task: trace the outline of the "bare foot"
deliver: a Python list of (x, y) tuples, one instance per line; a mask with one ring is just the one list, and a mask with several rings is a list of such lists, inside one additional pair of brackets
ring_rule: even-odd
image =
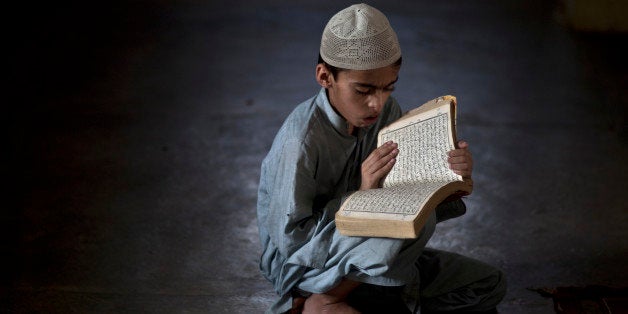
[(306, 298), (302, 297), (293, 297), (293, 303), (292, 308), (289, 313), (290, 314), (299, 314), (303, 312), (303, 309)]
[(361, 313), (347, 304), (343, 299), (325, 294), (313, 294), (306, 299), (303, 310), (303, 314), (328, 313), (351, 314)]

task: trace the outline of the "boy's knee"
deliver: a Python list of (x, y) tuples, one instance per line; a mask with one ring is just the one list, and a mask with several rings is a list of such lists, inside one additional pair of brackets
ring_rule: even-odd
[(460, 287), (444, 294), (423, 299), (420, 300), (422, 310), (426, 310), (429, 313), (433, 312), (437, 313), (441, 312), (445, 313), (449, 311), (465, 313), (465, 311), (478, 312), (480, 313), (494, 310), (506, 295), (507, 287), (506, 275), (500, 269), (493, 269), (495, 270), (485, 277), (468, 285)]
[(507, 283), (506, 276), (504, 272), (498, 269), (496, 269), (496, 273), (497, 281), (495, 285), (493, 290), (494, 300), (496, 300), (495, 306), (500, 303), (505, 296), (507, 292)]
[(483, 281), (479, 283), (475, 293), (479, 298), (479, 302), (474, 308), (479, 311), (489, 311), (495, 309), (505, 296), (507, 291), (507, 283), (505, 273), (496, 268), (494, 273)]

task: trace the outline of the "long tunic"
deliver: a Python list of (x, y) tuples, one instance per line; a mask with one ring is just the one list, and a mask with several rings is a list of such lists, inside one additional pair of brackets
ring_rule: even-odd
[[(260, 268), (262, 273), (273, 285), (280, 298), (268, 312), (285, 312), (291, 308), (291, 291), (295, 288), (314, 293), (326, 292), (338, 284), (343, 277), (362, 282), (385, 286), (401, 286), (413, 281), (417, 284), (418, 270), (415, 264), (432, 233), (436, 222), (436, 214), (431, 216), (418, 239), (409, 240), (342, 236), (336, 231), (334, 216), (346, 196), (360, 187), (360, 165), (377, 146), (377, 134), (379, 130), (401, 116), (401, 109), (393, 97), (388, 98), (376, 123), (368, 127), (359, 129), (357, 136), (348, 134), (348, 123), (332, 108), (324, 88), (316, 96), (298, 105), (288, 117), (280, 129), (268, 154), (262, 164), (257, 206), (258, 224), (262, 249)], [(457, 216), (464, 212), (464, 204), (458, 201), (449, 211), (459, 212), (446, 216)]]

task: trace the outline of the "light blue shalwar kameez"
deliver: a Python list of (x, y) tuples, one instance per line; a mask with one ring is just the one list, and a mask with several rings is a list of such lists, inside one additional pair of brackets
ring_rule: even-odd
[[(273, 285), (280, 298), (267, 312), (282, 313), (291, 309), (293, 289), (314, 293), (323, 293), (336, 286), (344, 278), (382, 286), (405, 286), (409, 296), (408, 304), (415, 309), (420, 296), (425, 307), (426, 293), (439, 297), (479, 280), (497, 276), (491, 283), (501, 287), (499, 292), (492, 291), (481, 296), (466, 296), (469, 303), (481, 303), (479, 309), (494, 307), (503, 296), (504, 285), (501, 273), (492, 267), (454, 254), (432, 250), (426, 256), (424, 248), (433, 232), (438, 218), (456, 216), (464, 213), (464, 204), (460, 201), (441, 204), (436, 213), (430, 217), (419, 238), (410, 240), (342, 236), (335, 230), (334, 215), (346, 196), (360, 187), (360, 164), (377, 147), (377, 131), (402, 115), (395, 98), (389, 97), (376, 124), (358, 130), (357, 136), (347, 134), (347, 122), (334, 111), (327, 98), (325, 89), (321, 89), (318, 95), (297, 106), (282, 125), (267, 156), (262, 163), (257, 209), (259, 231), (263, 250), (260, 263), (261, 272)], [(449, 271), (450, 277), (443, 277), (432, 271), (430, 282), (437, 283), (428, 287), (421, 285), (420, 278), (427, 269), (421, 269), (420, 257), (440, 272)], [(434, 307), (441, 309), (467, 308), (458, 304), (460, 297), (457, 293), (449, 298), (456, 304), (443, 305), (433, 299)], [(468, 265), (471, 260), (472, 273), (467, 275)], [(454, 265), (451, 271), (442, 267)], [(445, 283), (438, 278), (447, 278)], [(436, 258), (428, 258), (432, 253)]]

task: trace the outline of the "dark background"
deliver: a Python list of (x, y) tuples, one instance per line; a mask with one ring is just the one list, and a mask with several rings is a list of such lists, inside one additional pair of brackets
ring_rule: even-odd
[[(270, 284), (260, 276), (257, 265), (260, 249), (254, 212), (260, 163), (283, 119), (297, 104), (318, 92), (314, 71), (321, 31), (329, 17), (351, 3), (344, 1), (232, 1), (221, 3), (198, 1), (85, 2), (10, 4), (5, 11), (5, 65), (8, 73), (2, 118), (4, 145), (0, 168), (6, 195), (1, 228), (3, 262), (0, 308), (4, 312), (84, 313), (88, 312), (241, 313), (262, 312), (275, 298)], [(429, 245), (471, 256), (502, 268), (508, 274), (509, 292), (499, 309), (505, 313), (552, 313), (552, 302), (527, 288), (597, 285), (628, 286), (628, 226), (625, 181), (628, 176), (627, 128), (628, 82), (626, 24), (616, 17), (626, 15), (626, 5), (604, 0), (579, 11), (581, 1), (372, 1), (389, 19), (400, 39), (404, 60), (395, 96), (406, 110), (443, 94), (457, 95), (459, 103), (459, 136), (470, 142), (475, 161), (475, 192), (467, 199), (468, 214), (440, 225)]]

